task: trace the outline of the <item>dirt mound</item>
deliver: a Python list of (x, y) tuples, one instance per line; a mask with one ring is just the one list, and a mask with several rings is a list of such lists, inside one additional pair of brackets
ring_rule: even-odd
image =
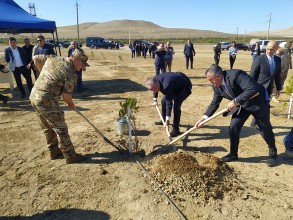
[(235, 173), (228, 165), (223, 163), (217, 158), (209, 154), (197, 152), (182, 152), (177, 152), (155, 158), (149, 162), (150, 167), (150, 171), (166, 193), (171, 197), (177, 199), (182, 200), (182, 198), (191, 197), (195, 199), (200, 203), (205, 203), (210, 200), (221, 199), (223, 198), (225, 192), (233, 192), (233, 195), (241, 189), (239, 186), (239, 182)]

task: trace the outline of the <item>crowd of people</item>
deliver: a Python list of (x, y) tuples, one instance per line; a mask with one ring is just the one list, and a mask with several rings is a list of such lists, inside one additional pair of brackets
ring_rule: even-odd
[[(239, 69), (233, 69), (238, 50), (235, 42), (232, 42), (229, 52), (230, 70), (223, 70), (219, 65), (222, 46), (218, 43), (214, 49), (214, 57), (215, 63), (208, 67), (205, 72), (205, 76), (211, 84), (214, 93), (212, 102), (201, 118), (196, 121), (194, 127), (199, 128), (203, 126), (202, 122), (212, 116), (218, 108), (223, 98), (230, 100), (226, 109), (232, 116), (229, 128), (230, 144), (230, 152), (220, 160), (226, 162), (238, 160), (238, 150), (241, 129), (250, 115), (254, 117), (251, 126), (257, 127), (268, 146), (268, 156), (267, 165), (271, 167), (276, 165), (277, 151), (273, 130), (270, 120), (270, 99), (279, 97), (289, 71), (292, 67), (292, 42), (287, 42), (281, 46), (276, 41), (272, 40), (267, 45), (265, 54), (261, 54), (258, 43), (252, 52), (253, 63), (249, 74)], [(5, 60), (8, 64), (8, 68), (13, 74), (22, 99), (26, 97), (28, 93), (32, 105), (36, 113), (47, 141), (47, 145), (50, 152), (51, 159), (65, 158), (66, 163), (74, 163), (86, 159), (83, 155), (76, 153), (68, 133), (68, 129), (64, 118), (64, 114), (59, 105), (60, 96), (70, 109), (75, 110), (72, 94), (76, 83), (78, 92), (82, 92), (82, 71), (86, 70), (88, 58), (75, 40), (72, 42), (66, 58), (57, 57), (53, 47), (45, 43), (45, 39), (41, 34), (37, 39), (37, 45), (33, 46), (28, 38), (24, 38), (24, 47), (19, 47), (14, 37), (9, 37), (9, 46), (5, 50)], [(191, 95), (192, 84), (188, 76), (181, 72), (171, 72), (173, 59), (175, 52), (170, 42), (157, 45), (137, 44), (133, 43), (129, 45), (132, 58), (139, 57), (146, 58), (149, 51), (149, 57), (154, 59), (155, 76), (147, 79), (146, 86), (153, 94), (153, 104), (157, 105), (158, 92), (162, 92), (163, 96), (161, 100), (162, 114), (164, 122), (155, 122), (156, 125), (163, 125), (169, 129), (171, 116), (173, 109), (173, 128), (170, 133), (171, 137), (177, 137), (180, 133), (181, 104)], [(194, 57), (196, 53), (193, 44), (188, 40), (183, 49), (183, 53), (186, 59), (186, 70), (194, 68)], [(286, 150), (285, 154), (289, 159), (293, 159), (293, 129), (284, 139)], [(26, 79), (28, 91), (27, 93), (22, 84), (21, 75)], [(8, 97), (1, 94), (0, 98), (5, 105), (8, 101)], [(35, 84), (32, 84), (31, 71), (33, 71), (35, 78)], [(1, 69), (5, 67), (0, 65)]]

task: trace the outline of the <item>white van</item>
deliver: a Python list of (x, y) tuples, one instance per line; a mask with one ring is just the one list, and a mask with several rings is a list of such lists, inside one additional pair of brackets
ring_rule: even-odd
[[(260, 51), (263, 53), (267, 52), (266, 51), (266, 47), (268, 43), (270, 40), (258, 40), (260, 47)], [(279, 44), (283, 42), (283, 40), (276, 40), (278, 43)]]
[(258, 40), (260, 47), (260, 49), (261, 53), (265, 53), (266, 51), (266, 47), (268, 43), (270, 40)]

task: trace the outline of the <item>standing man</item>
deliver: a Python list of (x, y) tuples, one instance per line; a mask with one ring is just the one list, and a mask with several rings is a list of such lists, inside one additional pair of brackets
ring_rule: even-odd
[(221, 44), (218, 42), (214, 49), (214, 56), (215, 64), (218, 65), (219, 65), (221, 50)]
[(184, 47), (184, 53), (186, 60), (186, 68), (188, 71), (189, 65), (189, 59), (191, 64), (191, 69), (193, 69), (193, 55), (194, 57), (196, 53), (195, 51), (192, 43), (190, 43), (190, 40), (188, 40)]
[[(173, 123), (173, 129), (170, 133), (171, 137), (179, 136), (180, 132), (179, 128), (181, 113), (181, 106), (183, 102), (191, 93), (192, 88), (192, 84), (189, 79), (185, 74), (178, 72), (169, 72), (167, 73), (163, 73), (152, 78), (148, 78), (146, 84), (147, 88), (153, 92), (154, 105), (157, 105), (157, 99), (159, 90), (164, 96), (161, 101), (162, 107), (162, 116), (166, 121), (165, 125), (169, 127), (171, 115), (172, 107), (174, 112)], [(154, 123), (157, 125), (163, 125), (162, 121)], [(172, 106), (174, 101), (174, 107)]]
[[(81, 71), (77, 71), (77, 90), (79, 93), (82, 92), (82, 69), (79, 70)], [(68, 51), (68, 56), (69, 58), (74, 51), (76, 49), (80, 50), (82, 53), (83, 51), (82, 49), (78, 47), (78, 43), (77, 41), (73, 41), (72, 43), (71, 41), (71, 46)]]
[(129, 46), (130, 50), (131, 50), (132, 58), (135, 58), (136, 48), (136, 47), (135, 43), (131, 43)]
[(50, 152), (50, 156), (52, 160), (64, 157), (67, 164), (74, 163), (84, 160), (84, 156), (75, 152), (73, 145), (70, 139), (64, 117), (64, 113), (59, 105), (60, 95), (71, 110), (76, 109), (72, 99), (72, 94), (77, 78), (77, 71), (86, 70), (87, 62), (88, 58), (85, 54), (78, 50), (75, 50), (69, 58), (55, 57), (51, 57), (43, 55), (37, 55), (32, 58), (38, 67), (38, 64), (45, 64), (42, 69), (38, 79), (35, 84), (30, 96), (31, 103), (36, 112), (47, 141), (47, 145)]
[(274, 55), (278, 48), (278, 44), (276, 41), (272, 40), (267, 45), (266, 49), (266, 53), (256, 57), (252, 64), (250, 75), (260, 84), (264, 86), (270, 96), (272, 95), (274, 84), (275, 82), (276, 88), (276, 92), (275, 97), (278, 98), (280, 94), (282, 88), (281, 77), (281, 61), (280, 57)]
[(29, 92), (30, 93), (33, 87), (31, 75), (26, 67), (27, 65), (27, 60), (25, 52), (22, 48), (17, 46), (17, 43), (15, 38), (14, 37), (10, 37), (9, 39), (9, 43), (10, 47), (6, 48), (5, 51), (4, 58), (7, 63), (9, 63), (9, 70), (12, 71), (17, 85), (21, 93), (21, 97), (22, 99), (26, 97), (26, 93), (22, 83), (21, 76), (22, 74), (26, 80)]
[(155, 69), (156, 75), (159, 75), (161, 73), (167, 72), (166, 71), (165, 56), (167, 52), (166, 51), (164, 45), (164, 43), (161, 43), (157, 48), (155, 52), (154, 52), (156, 55), (154, 63), (155, 65)]
[(173, 46), (172, 48), (170, 42), (167, 42), (166, 45), (166, 52), (167, 52), (165, 56), (165, 62), (166, 70), (168, 67), (168, 72), (172, 72), (171, 71), (173, 56), (175, 53)]
[(231, 100), (227, 106), (227, 111), (235, 111), (236, 105), (240, 105), (239, 109), (232, 116), (232, 117), (229, 129), (230, 143), (230, 153), (220, 159), (225, 162), (235, 161), (238, 159), (239, 134), (245, 122), (251, 114), (254, 116), (258, 123), (260, 128), (260, 133), (267, 144), (269, 149), (269, 157), (266, 164), (270, 167), (275, 166), (277, 155), (277, 149), (275, 145), (275, 139), (270, 120), (270, 109), (265, 89), (244, 71), (235, 69), (231, 70), (223, 71), (220, 66), (213, 64), (206, 70), (205, 75), (208, 80), (212, 85), (214, 92), (214, 96), (212, 101), (207, 110), (202, 117), (202, 118), (195, 123), (195, 127), (198, 128), (202, 126), (201, 122), (214, 114), (218, 108), (223, 98)]
[[(56, 55), (56, 54), (52, 46), (48, 44), (45, 43), (45, 39), (44, 36), (40, 35), (37, 38), (37, 44), (33, 49), (32, 56), (44, 54), (42, 55)], [(34, 64), (32, 60), (28, 65), (27, 68), (30, 69), (33, 64)], [(37, 76), (39, 76), (40, 73), (37, 68), (35, 68)]]
[[(22, 47), (24, 50), (26, 54), (27, 60), (27, 62), (28, 64), (32, 62), (32, 52), (34, 47), (30, 42), (29, 38), (25, 38), (24, 41), (24, 46)], [(35, 81), (36, 80), (38, 76), (36, 70), (31, 66), (30, 65), (29, 72), (31, 75), (31, 71), (32, 69), (35, 77)]]

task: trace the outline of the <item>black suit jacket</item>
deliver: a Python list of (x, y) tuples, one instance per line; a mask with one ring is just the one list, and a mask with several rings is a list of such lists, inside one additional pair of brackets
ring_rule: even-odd
[[(166, 105), (166, 115), (171, 115), (172, 107), (173, 105), (172, 100), (183, 91), (185, 91), (186, 96), (190, 95), (191, 94), (192, 84), (189, 78), (184, 74), (180, 72), (170, 72), (166, 73), (167, 72), (159, 74), (155, 78), (159, 81), (160, 85), (160, 92), (164, 94), (165, 95)], [(154, 98), (158, 98), (158, 93), (154, 93)]]
[(193, 45), (194, 44), (190, 44), (190, 46), (187, 45), (189, 44), (185, 44), (184, 49), (184, 55), (187, 56), (194, 56), (195, 55), (195, 51)]
[(276, 86), (277, 91), (278, 91), (282, 90), (281, 77), (281, 61), (280, 57), (274, 55), (275, 67), (273, 74), (271, 76), (270, 71), (269, 62), (267, 57), (265, 53), (261, 55), (256, 57), (252, 65), (251, 69), (250, 74), (257, 82), (265, 87), (270, 95), (271, 95), (274, 85), (275, 82)]
[[(228, 70), (223, 72), (225, 84), (229, 92), (236, 100), (242, 107), (250, 112), (255, 112), (259, 111), (261, 113), (261, 109), (269, 107), (265, 99), (265, 91), (264, 87), (259, 84), (250, 76), (245, 72), (241, 70), (234, 69), (232, 70)], [(215, 113), (219, 106), (223, 98), (228, 98), (226, 99), (232, 100), (233, 99), (220, 89), (220, 87), (212, 86), (214, 91), (213, 99), (207, 110), (204, 115), (211, 116)], [(252, 97), (258, 93), (260, 94), (257, 97)]]
[[(18, 51), (20, 55), (20, 57), (22, 61), (24, 66), (26, 67), (28, 63), (28, 61), (27, 63), (28, 59), (24, 50), (22, 47), (19, 47), (17, 46)], [(12, 49), (9, 47), (5, 49), (4, 56), (6, 62), (9, 63), (10, 61), (10, 57), (12, 57), (12, 61), (14, 59)]]

